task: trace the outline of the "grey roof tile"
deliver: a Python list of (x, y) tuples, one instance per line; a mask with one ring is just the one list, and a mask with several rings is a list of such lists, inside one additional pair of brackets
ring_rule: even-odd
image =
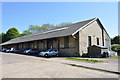
[(4, 43), (0, 44), (1, 45), (13, 44), (18, 43), (26, 42), (30, 41), (39, 40), (52, 38), (65, 36), (72, 35), (72, 33), (73, 33), (77, 30), (85, 25), (91, 21), (95, 19), (95, 18), (88, 20), (79, 22), (77, 23), (72, 24), (68, 26), (63, 27), (53, 30), (42, 32), (31, 35), (29, 35), (25, 36), (12, 39)]

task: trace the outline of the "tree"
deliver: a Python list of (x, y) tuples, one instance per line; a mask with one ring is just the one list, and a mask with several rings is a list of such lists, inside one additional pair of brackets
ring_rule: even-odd
[(27, 34), (27, 35), (36, 33), (49, 30), (56, 28), (58, 26), (55, 26), (51, 24), (43, 24), (42, 26), (30, 25), (28, 29), (29, 30), (25, 30), (24, 29), (23, 34)]
[(4, 33), (2, 33), (2, 43), (7, 41), (6, 34)]
[(25, 35), (33, 34), (28, 30), (24, 30), (22, 34), (27, 34)]
[(19, 37), (20, 33), (19, 32), (16, 28), (10, 28), (6, 33), (6, 35), (7, 41), (11, 39)]
[(34, 33), (33, 34), (41, 31), (41, 27), (33, 25), (30, 25), (28, 30), (30, 33)]
[(56, 26), (61, 27), (67, 26), (73, 24), (70, 22), (65, 22), (61, 23)]
[(111, 44), (120, 44), (120, 35), (116, 36), (115, 37), (111, 39)]
[(28, 35), (23, 33), (18, 36), (21, 37), (26, 35)]

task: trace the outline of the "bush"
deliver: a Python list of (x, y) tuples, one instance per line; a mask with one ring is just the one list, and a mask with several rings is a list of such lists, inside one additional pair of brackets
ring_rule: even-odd
[(118, 52), (118, 55), (120, 55), (120, 44), (114, 44), (111, 46), (111, 50)]

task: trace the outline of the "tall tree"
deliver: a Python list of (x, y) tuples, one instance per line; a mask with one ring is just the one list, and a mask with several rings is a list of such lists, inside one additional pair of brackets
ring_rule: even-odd
[(27, 34), (27, 35), (36, 33), (44, 31), (46, 31), (54, 29), (58, 27), (69, 26), (67, 25), (73, 24), (69, 22), (67, 23), (63, 23), (56, 25), (51, 24), (47, 23), (49, 24), (44, 24), (40, 26), (34, 25), (30, 25), (28, 29), (23, 31), (23, 34)]
[(20, 33), (19, 32), (16, 28), (11, 28), (6, 32), (6, 36), (7, 40), (8, 40), (19, 37)]
[(51, 24), (43, 24), (42, 26), (30, 25), (28, 29), (29, 30), (24, 30), (23, 33), (26, 34), (32, 34), (44, 31), (50, 30), (55, 28), (58, 27)]
[(120, 35), (116, 36), (115, 37), (111, 39), (111, 44), (120, 44)]
[(72, 22), (65, 22), (61, 23), (56, 26), (61, 27), (67, 26), (72, 24)]
[(7, 38), (5, 33), (1, 33), (1, 35), (2, 43), (7, 41)]
[(22, 34), (27, 34), (25, 35), (33, 34), (28, 30), (24, 30)]

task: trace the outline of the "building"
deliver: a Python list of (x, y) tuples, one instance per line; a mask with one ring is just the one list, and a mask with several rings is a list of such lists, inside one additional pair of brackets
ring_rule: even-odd
[(42, 51), (42, 50), (46, 50), (50, 48), (55, 48), (59, 50), (61, 56), (82, 56), (82, 55), (87, 53), (88, 52), (87, 48), (92, 45), (96, 45), (108, 47), (106, 48), (110, 49), (110, 42), (111, 44), (110, 38), (107, 32), (103, 26), (98, 18), (94, 18), (89, 20), (88, 20), (72, 24), (67, 26), (52, 30), (39, 33), (31, 35), (27, 35), (27, 36), (20, 37), (13, 39), (1, 44), (4, 49), (4, 47), (8, 48), (12, 48), (10, 47), (17, 48), (27, 49), (32, 48), (37, 48)]

